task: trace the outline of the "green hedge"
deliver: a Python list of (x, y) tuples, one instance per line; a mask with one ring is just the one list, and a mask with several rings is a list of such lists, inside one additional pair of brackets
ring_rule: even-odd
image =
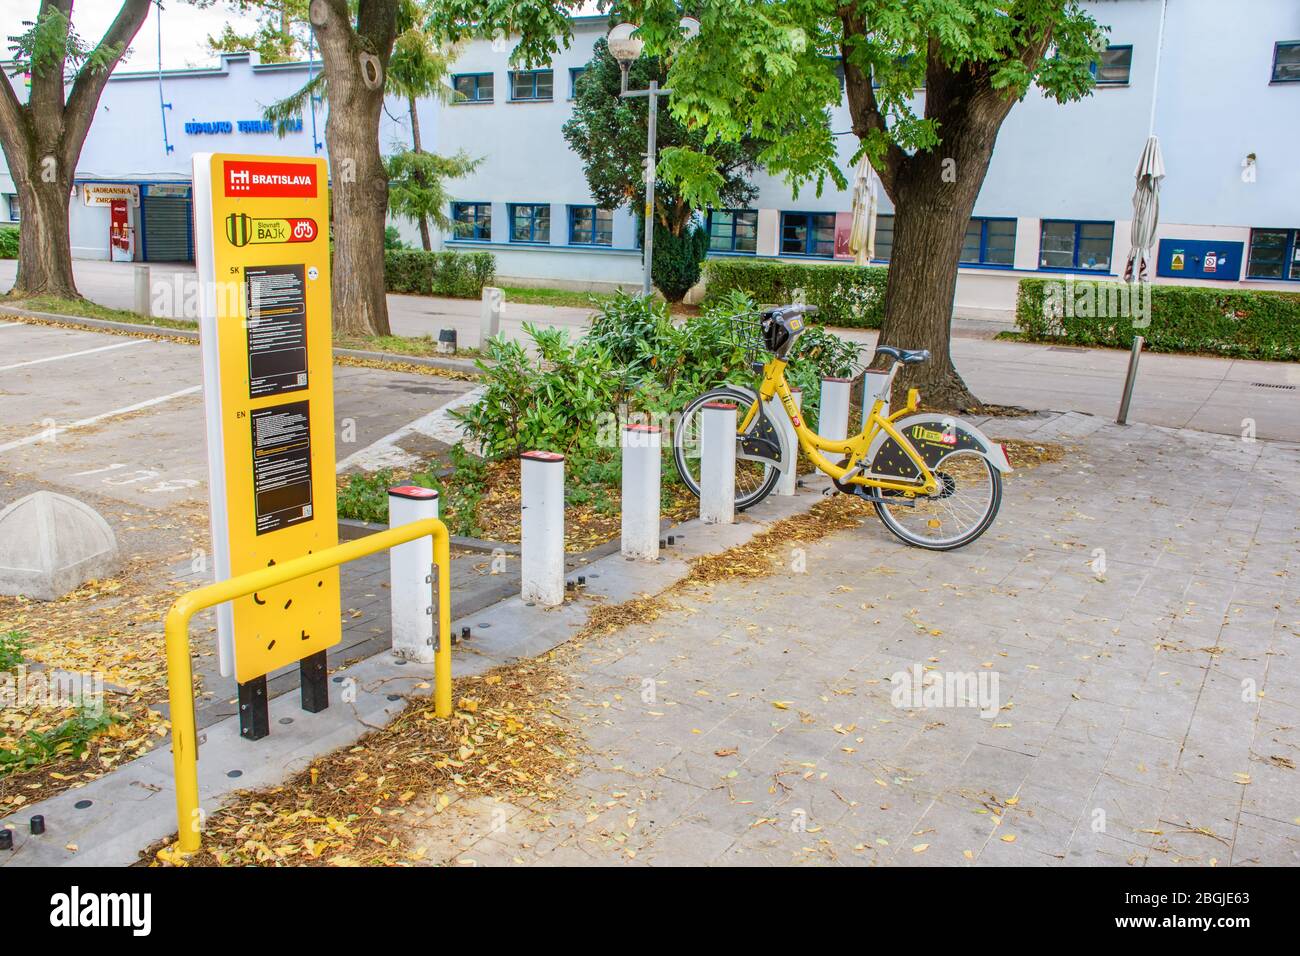
[(18, 257), (19, 232), (17, 227), (2, 226), (0, 230), (0, 259), (13, 259)]
[(705, 262), (706, 286), (704, 304), (713, 304), (729, 292), (737, 291), (750, 295), (756, 302), (767, 304), (787, 303), (799, 298), (820, 308), (818, 321), (825, 325), (865, 328), (879, 328), (883, 321), (887, 267), (812, 263), (770, 259), (718, 258)]
[[(1028, 339), (1129, 349), (1134, 334), (1143, 334), (1147, 349), (1166, 352), (1202, 352), (1234, 357), (1274, 360), (1300, 360), (1300, 293), (1190, 286), (1150, 285), (1149, 294), (1130, 303), (1128, 286), (1117, 282), (1071, 281), (1021, 278), (1018, 288), (1016, 325)], [(1134, 315), (1143, 316), (1149, 311), (1150, 325), (1134, 327)]]
[(486, 252), (467, 252), (388, 249), (385, 253), (385, 280), (387, 291), (401, 293), (431, 294), (455, 297), (477, 298), (484, 287), (492, 284), (495, 278), (495, 256)]

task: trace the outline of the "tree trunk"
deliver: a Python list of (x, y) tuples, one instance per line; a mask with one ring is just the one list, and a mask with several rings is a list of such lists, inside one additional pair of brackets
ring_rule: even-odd
[(62, 175), (52, 182), (44, 182), (38, 177), (14, 176), (18, 187), (21, 219), (17, 276), (11, 296), (17, 298), (44, 296), (71, 299), (81, 299), (75, 284), (71, 258), (69, 224), (70, 185)]
[[(408, 104), (411, 122), (413, 146), (413, 151), (418, 154), (423, 152), (422, 147), (416, 97), (408, 94)], [(431, 236), (427, 219), (422, 214), (418, 219), (418, 226), (424, 251), (432, 251)]]
[[(64, 44), (46, 45), (35, 53), (27, 101), (21, 104), (11, 83), (0, 77), (0, 145), (18, 190), (21, 215), (18, 269), (12, 297), (42, 295), (73, 299), (81, 298), (75, 286), (70, 252), (69, 213), (71, 184), (80, 153), (107, 79), (146, 17), (152, 0), (125, 0), (96, 48), (97, 69), (87, 65), (70, 71)], [(40, 23), (56, 13), (70, 22), (73, 0), (43, 0), (37, 16)]]
[[(393, 29), (372, 44), (383, 56), (368, 53), (351, 25), (348, 5), (340, 0), (316, 0), (311, 6), (312, 26), (321, 50), (330, 104), (325, 130), (330, 163), (334, 249), (332, 269), (333, 325), (337, 334), (348, 336), (391, 335), (387, 311), (384, 266), (384, 244), (388, 193), (387, 174), (380, 151), (378, 130), (383, 103), (386, 62), (392, 47)], [(382, 19), (395, 5), (382, 2), (361, 3), (360, 22)], [(386, 32), (382, 24), (369, 23), (379, 34)]]
[(910, 184), (905, 176), (897, 191), (893, 241), (885, 295), (885, 316), (878, 344), (908, 349), (928, 349), (932, 355), (926, 364), (904, 366), (895, 381), (895, 401), (904, 398), (909, 387), (918, 387), (927, 406), (958, 410), (978, 404), (953, 365), (950, 353), (951, 323), (958, 265), (964, 233), (975, 200), (950, 205), (939, 200), (932, 186), (925, 183)]
[(988, 167), (1001, 118), (982, 117), (973, 109), (970, 117), (945, 129), (945, 142), (932, 153), (917, 153), (899, 168), (892, 195), (895, 205), (893, 242), (885, 295), (885, 315), (878, 344), (908, 349), (928, 349), (932, 355), (926, 363), (904, 366), (895, 380), (894, 402), (904, 402), (908, 388), (918, 387), (924, 406), (958, 411), (975, 408), (980, 405), (954, 366), (950, 351), (952, 318), (959, 261), (966, 231)]

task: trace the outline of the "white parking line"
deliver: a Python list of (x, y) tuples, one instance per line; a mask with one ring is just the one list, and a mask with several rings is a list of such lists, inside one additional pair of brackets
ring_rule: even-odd
[(202, 390), (202, 385), (196, 385), (179, 391), (70, 423), (63, 426), (55, 426), (32, 435), (0, 445), (0, 454), (14, 449), (45, 440), (50, 440), (57, 434), (96, 423), (102, 420), (126, 414), (163, 403), (173, 399), (196, 393)]
[(65, 353), (17, 363), (0, 367), (0, 372), (7, 371), (24, 367), (65, 359), (141, 344), (150, 340), (142, 339), (133, 339), (126, 341), (104, 346), (69, 353)]
[(16, 328), (20, 327), (25, 323), (0, 323), (0, 329), (11, 328)]

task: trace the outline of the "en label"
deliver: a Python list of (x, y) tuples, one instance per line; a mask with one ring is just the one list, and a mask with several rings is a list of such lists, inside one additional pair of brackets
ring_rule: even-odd
[(252, 437), (256, 535), (260, 535), (310, 519), (312, 515), (312, 499), (309, 402), (301, 401), (254, 410), (250, 414)]

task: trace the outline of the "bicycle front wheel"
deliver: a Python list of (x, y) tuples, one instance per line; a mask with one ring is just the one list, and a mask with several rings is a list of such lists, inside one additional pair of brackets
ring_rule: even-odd
[(898, 493), (882, 492), (882, 497), (893, 503), (875, 503), (877, 514), (890, 531), (908, 544), (931, 550), (944, 551), (962, 547), (979, 537), (992, 523), (1001, 504), (1001, 474), (989, 460), (977, 452), (963, 449), (944, 457), (931, 469), (939, 482), (939, 491), (933, 496), (908, 499)]
[[(685, 407), (673, 435), (674, 460), (679, 476), (690, 491), (698, 498), (700, 494), (700, 442), (701, 408), (711, 402), (723, 401), (737, 404), (737, 422), (743, 421), (756, 399), (753, 394), (739, 389), (720, 387), (700, 395)], [(737, 458), (735, 504), (736, 511), (742, 511), (760, 502), (773, 490), (780, 476), (779, 470), (768, 464)]]

